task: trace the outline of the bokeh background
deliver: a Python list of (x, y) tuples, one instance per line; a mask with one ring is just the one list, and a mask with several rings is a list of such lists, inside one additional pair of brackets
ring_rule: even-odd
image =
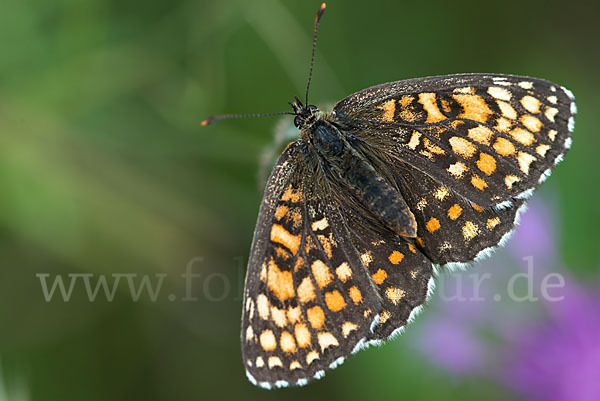
[[(364, 351), (307, 388), (266, 392), (250, 385), (244, 375), (239, 346), (242, 282), (261, 195), (261, 160), (268, 161), (274, 135), (289, 132), (291, 117), (232, 120), (201, 128), (202, 119), (217, 113), (286, 111), (292, 96), (304, 94), (314, 17), (319, 1), (159, 1), (72, 0), (58, 2), (3, 0), (0, 25), (0, 400), (97, 400), (310, 399), (565, 400), (597, 400), (600, 363), (598, 310), (600, 266), (600, 141), (598, 133), (600, 50), (597, 3), (572, 1), (482, 1), (376, 2), (330, 0), (321, 26), (311, 99), (322, 107), (369, 85), (406, 78), (461, 72), (500, 72), (542, 77), (569, 87), (575, 93), (579, 110), (571, 153), (537, 193), (513, 241), (493, 258), (473, 269), (492, 274), (480, 292), (486, 302), (457, 302), (438, 295), (405, 335), (379, 348)], [(559, 273), (566, 279), (563, 302), (494, 300), (493, 294), (504, 294), (512, 273), (527, 272), (528, 258), (533, 256), (536, 294), (544, 274)], [(102, 276), (112, 285), (116, 274), (130, 274), (137, 287), (145, 275), (154, 287), (163, 278), (155, 300), (144, 291), (136, 302), (124, 277), (110, 302), (102, 292), (91, 303), (82, 281), (86, 273), (94, 286)], [(69, 274), (79, 274), (68, 302), (57, 293), (46, 302), (39, 274), (47, 274), (48, 287), (58, 275), (69, 285)], [(442, 278), (439, 288), (456, 288), (461, 279), (469, 292), (468, 272)], [(181, 275), (189, 264), (197, 275), (189, 295)]]

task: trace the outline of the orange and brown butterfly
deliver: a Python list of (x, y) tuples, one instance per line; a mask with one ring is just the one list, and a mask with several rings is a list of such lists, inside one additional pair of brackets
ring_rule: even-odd
[[(475, 261), (506, 241), (533, 190), (546, 179), (570, 147), (576, 109), (572, 92), (561, 86), (538, 78), (493, 74), (462, 74), (404, 80), (368, 88), (344, 98), (327, 114), (308, 103), (308, 88), (304, 104), (298, 98), (291, 104), (301, 138), (288, 146), (278, 160), (267, 183), (256, 226), (245, 283), (241, 340), (243, 361), (250, 382), (264, 388), (303, 385), (320, 376), (363, 347), (389, 339), (413, 319), (432, 292), (434, 271)], [(318, 23), (326, 5), (322, 4), (315, 21), (315, 44)], [(204, 124), (232, 116), (228, 115), (205, 120)]]

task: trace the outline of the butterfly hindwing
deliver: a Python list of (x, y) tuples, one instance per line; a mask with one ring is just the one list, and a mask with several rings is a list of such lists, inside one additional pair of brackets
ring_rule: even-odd
[(506, 207), (516, 198), (526, 198), (539, 183), (545, 179), (570, 146), (570, 132), (573, 128), (573, 117), (576, 111), (571, 91), (542, 79), (505, 75), (465, 74), (414, 79), (385, 84), (365, 89), (342, 100), (334, 107), (334, 114), (348, 130), (352, 131), (376, 152), (384, 152), (430, 176), (461, 196), (483, 207)]

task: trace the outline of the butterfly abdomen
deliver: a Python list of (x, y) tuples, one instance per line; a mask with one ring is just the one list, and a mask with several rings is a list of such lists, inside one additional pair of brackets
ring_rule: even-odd
[(310, 133), (310, 141), (322, 163), (336, 182), (344, 183), (346, 187), (374, 217), (398, 234), (410, 237), (416, 237), (416, 221), (400, 192), (385, 179), (362, 154), (349, 143), (337, 127), (326, 121), (320, 121), (314, 124)]

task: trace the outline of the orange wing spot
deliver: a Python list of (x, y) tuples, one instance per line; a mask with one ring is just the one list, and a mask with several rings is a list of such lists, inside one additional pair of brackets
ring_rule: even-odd
[(442, 110), (446, 113), (450, 113), (451, 112), (451, 108), (449, 102), (444, 99), (441, 99)]
[(427, 222), (426, 227), (426, 229), (431, 233), (435, 232), (436, 230), (440, 228), (440, 224), (438, 219), (434, 218), (432, 218)]
[(341, 281), (345, 282), (352, 277), (352, 272), (347, 262), (342, 262), (336, 269), (336, 274)]
[(516, 182), (520, 181), (520, 178), (514, 175), (507, 175), (505, 178), (505, 184), (509, 190), (512, 189), (513, 184)]
[(449, 139), (449, 142), (454, 152), (464, 158), (470, 158), (477, 151), (477, 147), (469, 141), (465, 139), (460, 137), (454, 136)]
[(503, 101), (497, 101), (498, 106), (502, 114), (502, 116), (513, 120), (517, 118), (517, 113), (515, 110), (510, 104)]
[(274, 306), (271, 306), (271, 317), (274, 322), (278, 327), (282, 328), (286, 326), (287, 325), (286, 310), (280, 309)]
[(307, 276), (301, 282), (297, 289), (298, 294), (298, 298), (302, 303), (306, 303), (315, 299), (316, 296), (311, 278)]
[(501, 132), (508, 132), (513, 124), (510, 121), (503, 117), (496, 119), (497, 125), (496, 123), (495, 129)]
[(532, 144), (535, 140), (535, 138), (532, 133), (526, 130), (517, 127), (510, 131), (511, 136), (517, 141), (526, 146), (528, 146)]
[(279, 205), (276, 209), (275, 214), (275, 218), (278, 220), (280, 220), (288, 213), (289, 209), (287, 206), (283, 205)]
[(471, 179), (471, 184), (476, 188), (482, 191), (488, 186), (485, 180), (480, 177), (477, 175), (473, 175)]
[(261, 271), (260, 269), (259, 277), (261, 281), (266, 282), (267, 278), (267, 266), (266, 262), (263, 262), (262, 266), (261, 264)]
[(410, 251), (414, 254), (416, 253), (416, 249), (413, 245), (409, 243), (408, 246)]
[(306, 265), (305, 264), (304, 258), (300, 257), (298, 257), (295, 263), (294, 268), (294, 272), (297, 272)]
[(329, 232), (329, 236), (319, 235), (317, 235), (317, 238), (321, 244), (326, 254), (331, 260), (332, 255), (333, 247), (337, 247), (337, 243), (333, 239), (333, 234)]
[(434, 197), (439, 200), (442, 201), (449, 195), (449, 192), (447, 188), (443, 186), (441, 186), (437, 188), (433, 194)]
[(295, 296), (292, 273), (289, 271), (281, 271), (272, 259), (269, 264), (267, 284), (272, 293), (279, 299), (284, 301)]
[(383, 113), (381, 117), (381, 120), (388, 122), (392, 122), (393, 120), (394, 115), (395, 111), (395, 101), (396, 100), (392, 99), (386, 102), (382, 105), (377, 108), (383, 109)]
[(276, 249), (275, 250), (276, 256), (282, 259), (286, 260), (290, 258), (289, 252), (286, 251), (282, 248), (278, 246), (274, 248)]
[(322, 353), (326, 348), (334, 346), (339, 346), (339, 343), (336, 338), (332, 333), (328, 332), (321, 332), (317, 334), (318, 340)]
[(259, 338), (260, 343), (263, 350), (268, 352), (272, 351), (276, 348), (277, 344), (276, 339), (274, 335), (272, 330), (267, 329), (267, 330), (262, 331), (262, 332)]
[(523, 173), (528, 174), (529, 174), (529, 171), (530, 165), (533, 161), (538, 160), (533, 156), (525, 152), (519, 152), (517, 158), (518, 163), (520, 168)]
[(389, 287), (386, 290), (386, 297), (396, 306), (405, 295), (405, 291), (399, 288)]
[(449, 208), (448, 213), (448, 217), (452, 220), (456, 220), (462, 213), (462, 208), (460, 205), (456, 204), (453, 205), (453, 206)]
[(325, 294), (325, 300), (328, 308), (333, 312), (337, 312), (343, 309), (347, 305), (342, 295), (339, 291), (335, 290)]
[(469, 241), (475, 237), (479, 234), (479, 227), (474, 223), (470, 221), (466, 221), (462, 229), (464, 240)]
[(350, 333), (358, 329), (358, 325), (348, 321), (346, 321), (342, 326), (342, 335), (345, 337), (343, 338), (347, 338)]
[(436, 100), (436, 93), (419, 93), (419, 101), (422, 105), (427, 114), (427, 118), (425, 123), (434, 123), (442, 121), (448, 118), (442, 114), (437, 105)]
[(352, 286), (349, 290), (349, 295), (353, 302), (357, 305), (362, 301), (362, 295), (360, 290), (356, 286)]
[(496, 163), (495, 159), (491, 156), (487, 154), (482, 152), (481, 154), (480, 152), (480, 157), (477, 163), (478, 168), (487, 175), (491, 175), (496, 169)]
[(289, 215), (292, 221), (293, 227), (296, 228), (300, 227), (300, 226), (302, 222), (302, 217), (300, 213), (296, 210), (290, 210)]
[(515, 153), (515, 148), (512, 142), (504, 138), (498, 138), (494, 144), (493, 147), (495, 151), (499, 154), (503, 156), (507, 156), (511, 155)]
[(487, 121), (488, 117), (492, 112), (489, 108), (484, 99), (478, 95), (456, 94), (452, 97), (458, 102), (459, 102), (463, 109), (463, 112), (457, 117), (484, 123)]
[(539, 119), (531, 115), (525, 115), (520, 118), (523, 125), (529, 130), (533, 132), (539, 132), (543, 124), (542, 123)]
[(302, 315), (301, 310), (299, 306), (293, 307), (289, 306), (287, 312), (287, 317), (289, 321), (292, 325), (302, 320)]
[(383, 324), (391, 317), (391, 313), (388, 311), (386, 310), (381, 313), (380, 314), (380, 319), (379, 324)]
[(398, 101), (403, 108), (406, 108), (414, 99), (414, 97), (406, 95), (405, 95)]
[(302, 190), (294, 191), (294, 190), (291, 184), (290, 184), (288, 188), (284, 193), (281, 198), (282, 201), (289, 201), (292, 203), (297, 203), (303, 201), (303, 195)]
[(478, 212), (483, 212), (483, 208), (482, 208), (476, 204), (472, 202), (471, 203), (471, 207)]
[(539, 113), (540, 111), (541, 102), (536, 98), (528, 95), (526, 95), (520, 100), (521, 104), (525, 109), (531, 113)]
[(280, 338), (280, 347), (284, 352), (288, 353), (292, 353), (296, 351), (296, 344), (294, 338), (291, 333), (287, 331), (283, 331)]
[(448, 172), (456, 178), (462, 178), (463, 174), (468, 170), (467, 166), (461, 162), (457, 162), (455, 163), (450, 165), (447, 169)]
[(297, 252), (301, 242), (301, 235), (293, 235), (288, 232), (284, 227), (278, 224), (274, 224), (271, 230), (270, 237), (271, 241), (278, 243), (284, 246), (291, 251), (294, 256)]
[(300, 348), (304, 348), (310, 345), (311, 343), (311, 335), (309, 330), (305, 324), (296, 324), (294, 332), (295, 332), (295, 335), (297, 343)]
[(314, 360), (319, 359), (319, 354), (315, 351), (311, 351), (307, 354), (306, 359), (307, 365), (310, 365)]
[(379, 269), (378, 270), (378, 271), (372, 275), (372, 278), (376, 284), (381, 285), (387, 277), (387, 273), (385, 270)]
[(480, 124), (479, 126), (469, 129), (468, 134), (469, 138), (481, 144), (486, 145), (490, 145), (490, 140), (493, 136), (493, 132), (488, 128)]
[(393, 251), (389, 256), (388, 258), (391, 263), (395, 265), (399, 264), (402, 260), (403, 260), (404, 256), (401, 252), (397, 251)]
[(312, 249), (317, 249), (317, 247), (311, 236), (306, 236), (305, 239), (305, 246), (304, 250), (306, 254), (309, 254)]
[(313, 328), (317, 329), (321, 327), (324, 323), (325, 319), (324, 313), (321, 307), (319, 306), (315, 306), (307, 310), (307, 316), (308, 320)]
[(492, 229), (496, 227), (496, 226), (500, 224), (500, 219), (499, 217), (495, 217), (487, 220), (487, 228), (491, 230)]
[(421, 247), (422, 249), (424, 246), (424, 242), (421, 237), (416, 237), (416, 239), (417, 245)]
[(320, 260), (316, 260), (311, 267), (312, 272), (316, 282), (319, 288), (323, 288), (327, 286), (331, 281), (333, 277), (329, 270), (328, 266)]
[(458, 130), (460, 126), (464, 124), (464, 121), (460, 120), (454, 120), (449, 123), (449, 124), (452, 129), (457, 130)]
[(443, 155), (447, 154), (446, 153), (442, 148), (436, 145), (426, 138), (424, 138), (423, 143), (426, 149), (430, 152), (434, 154)]

